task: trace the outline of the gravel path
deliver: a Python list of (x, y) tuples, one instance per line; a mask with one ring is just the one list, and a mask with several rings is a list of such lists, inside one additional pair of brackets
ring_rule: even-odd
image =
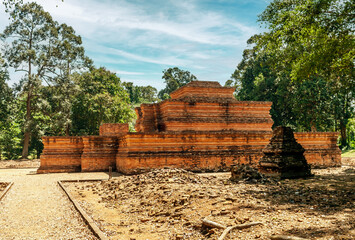
[(23, 240), (28, 239), (96, 239), (60, 188), (57, 183), (58, 180), (79, 179), (102, 179), (107, 178), (107, 174), (103, 173), (81, 173), (45, 174), (37, 175), (31, 174), (37, 169), (0, 169), (0, 182), (14, 182), (14, 184), (6, 196), (0, 203), (0, 240), (15, 239), (19, 239)]

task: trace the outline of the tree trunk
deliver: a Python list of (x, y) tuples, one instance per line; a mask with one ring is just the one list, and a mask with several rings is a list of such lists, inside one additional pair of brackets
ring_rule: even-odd
[[(30, 139), (30, 130), (28, 125), (31, 119), (31, 108), (32, 88), (32, 67), (32, 59), (33, 58), (29, 57), (28, 64), (28, 86), (29, 88), (27, 93), (26, 108), (26, 115), (24, 132), (24, 142), (22, 154), (21, 159), (27, 159), (28, 157), (28, 151)], [(31, 33), (29, 49), (32, 49), (32, 31)]]
[(66, 136), (69, 136), (69, 131), (70, 129), (69, 124), (66, 124)]
[(22, 155), (21, 159), (27, 159), (28, 157), (28, 152), (30, 137), (30, 132), (26, 131), (24, 135), (24, 144), (23, 148)]
[(22, 159), (27, 159), (28, 157), (28, 151), (30, 139), (30, 130), (28, 126), (29, 121), (30, 123), (31, 117), (31, 91), (30, 89), (27, 96), (26, 107), (26, 114), (25, 127), (24, 132), (25, 130), (24, 137), (24, 142), (22, 154)]
[(343, 148), (347, 146), (347, 140), (346, 125), (344, 122), (344, 120), (340, 120), (340, 126), (341, 142), (340, 140), (341, 144), (342, 149)]

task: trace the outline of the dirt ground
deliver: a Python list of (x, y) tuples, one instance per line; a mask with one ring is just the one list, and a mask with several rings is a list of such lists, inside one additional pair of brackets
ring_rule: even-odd
[(30, 168), (39, 168), (40, 164), (40, 159), (35, 159), (31, 160), (0, 160), (0, 169), (13, 169)]
[(117, 176), (107, 181), (72, 183), (65, 183), (76, 199), (91, 216), (103, 231), (112, 239), (192, 239), (217, 239), (222, 233), (222, 229), (202, 227), (202, 219), (207, 219), (227, 226), (260, 221), (263, 225), (254, 226), (247, 229), (231, 231), (226, 239), (270, 239), (270, 235), (277, 234), (302, 237), (309, 239), (355, 239), (354, 189), (355, 185), (355, 169), (351, 165), (338, 168), (313, 170), (315, 177), (306, 179), (275, 181), (264, 183), (233, 182), (229, 181), (230, 173), (196, 174), (178, 169), (163, 169), (144, 174), (133, 176)]

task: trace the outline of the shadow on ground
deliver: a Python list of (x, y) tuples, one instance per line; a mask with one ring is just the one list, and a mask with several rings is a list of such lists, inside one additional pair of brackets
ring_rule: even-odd
[(262, 192), (250, 190), (245, 192), (245, 194), (251, 194), (253, 197), (267, 201), (274, 205), (288, 205), (288, 210), (302, 211), (309, 212), (317, 211), (323, 214), (330, 214), (345, 210), (352, 212), (354, 210), (355, 190), (355, 169), (349, 168), (336, 175), (327, 174), (315, 175), (314, 177), (306, 179), (285, 180), (272, 184), (265, 184)]
[(294, 228), (283, 233), (286, 235), (301, 236), (299, 237), (309, 238), (310, 236), (315, 239), (324, 237), (329, 236), (333, 236), (333, 237), (329, 239), (336, 240), (347, 240), (354, 239), (353, 237), (348, 237), (351, 236), (351, 230), (352, 232), (355, 228), (355, 218), (353, 217), (349, 217), (348, 220), (344, 221), (336, 221), (335, 226), (333, 227), (317, 227), (317, 226), (305, 228)]

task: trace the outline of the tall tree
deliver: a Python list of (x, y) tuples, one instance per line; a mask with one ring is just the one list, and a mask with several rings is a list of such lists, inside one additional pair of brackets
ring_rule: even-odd
[[(34, 144), (40, 139), (41, 135), (39, 119), (43, 119), (44, 115), (38, 112), (45, 111), (47, 116), (51, 116), (57, 128), (61, 128), (60, 135), (64, 132), (68, 136), (71, 123), (71, 96), (75, 93), (76, 89), (75, 85), (71, 78), (71, 73), (75, 71), (87, 69), (93, 62), (85, 56), (84, 49), (81, 45), (82, 44), (81, 37), (76, 35), (73, 28), (65, 24), (60, 25), (54, 21), (48, 12), (45, 12), (41, 6), (35, 3), (31, 3), (21, 4), (21, 1), (8, 1), (11, 10), (10, 15), (11, 22), (6, 28), (1, 36), (1, 38), (9, 43), (5, 51), (6, 59), (10, 66), (25, 73), (21, 81), (22, 92), (21, 97), (26, 103), (26, 110), (24, 126), (24, 142), (22, 154), (22, 159), (27, 157), (31, 138)], [(52, 112), (51, 115), (46, 107), (48, 99), (42, 97), (43, 93), (51, 90), (52, 104)], [(48, 88), (41, 85), (44, 80), (47, 86), (54, 86)], [(31, 137), (31, 129), (33, 134), (38, 137)]]
[(51, 49), (52, 49), (53, 43), (52, 39), (58, 35), (55, 23), (48, 12), (45, 12), (41, 6), (35, 3), (29, 3), (22, 5), (17, 5), (15, 9), (10, 13), (11, 19), (10, 24), (6, 27), (0, 38), (11, 41), (10, 46), (5, 51), (4, 55), (10, 66), (15, 68), (18, 71), (22, 71), (26, 74), (22, 81), (23, 90), (26, 94), (26, 111), (24, 131), (24, 144), (22, 154), (22, 158), (27, 158), (31, 132), (30, 128), (32, 117), (32, 107), (34, 103), (32, 102), (35, 97), (35, 89), (41, 88), (41, 78), (45, 77), (47, 72), (54, 68)]
[(129, 95), (131, 104), (134, 105), (142, 103), (150, 103), (158, 100), (157, 97), (157, 89), (149, 85), (147, 86), (136, 86), (131, 82), (123, 82), (123, 84), (122, 84), (128, 93)]
[(103, 123), (123, 123), (131, 121), (134, 117), (134, 113), (130, 107), (128, 94), (124, 89), (120, 80), (115, 74), (103, 68), (96, 69), (92, 68), (90, 71), (79, 74), (74, 74), (74, 79), (80, 88), (79, 92), (75, 97), (73, 104), (73, 114), (72, 119), (73, 123), (72, 132), (75, 135), (94, 135), (99, 133), (99, 126)]
[(163, 100), (170, 98), (169, 94), (174, 91), (192, 81), (194, 81), (198, 79), (192, 74), (188, 71), (186, 71), (182, 70), (177, 67), (173, 67), (175, 68), (169, 68), (163, 71), (163, 74), (162, 79), (164, 79), (164, 83), (166, 84), (166, 87), (160, 91), (159, 90), (158, 97)]
[[(274, 67), (274, 62), (278, 60), (271, 54), (264, 51), (260, 51), (256, 45), (251, 49), (244, 50), (243, 58), (231, 78), (236, 82), (233, 84), (239, 86), (236, 96), (240, 100), (267, 101), (272, 101), (273, 103), (271, 110), (271, 114), (274, 121), (274, 126), (283, 125), (287, 125), (298, 131), (330, 131), (334, 130), (334, 111), (333, 106), (338, 105), (335, 100), (340, 98), (336, 98), (331, 94), (332, 86), (329, 82), (320, 77), (315, 77), (298, 81), (292, 81), (290, 74), (290, 70), (277, 71)], [(250, 44), (254, 43), (258, 36), (254, 36), (247, 41)]]
[(71, 119), (72, 97), (78, 92), (78, 88), (72, 78), (72, 73), (76, 71), (81, 71), (89, 69), (92, 65), (92, 60), (85, 56), (85, 52), (82, 43), (81, 37), (75, 34), (75, 30), (71, 27), (65, 24), (62, 24), (57, 27), (58, 36), (56, 40), (55, 47), (53, 48), (56, 65), (55, 72), (52, 72), (53, 78), (51, 79), (51, 83), (54, 87), (48, 89), (53, 91), (52, 97), (56, 104), (55, 111), (54, 110), (53, 120), (55, 120), (56, 128), (63, 130), (57, 134), (61, 135), (63, 131), (67, 137), (69, 135), (71, 124)]
[(330, 91), (330, 96), (336, 95), (341, 104), (336, 106), (337, 120), (341, 134), (341, 140), (342, 146), (347, 146), (346, 128), (347, 122), (354, 113), (355, 70), (354, 66), (355, 44), (354, 28), (355, 20), (354, 16), (355, 6), (352, 0), (291, 0), (287, 1), (283, 0), (274, 0), (260, 16), (260, 21), (268, 27), (269, 31), (261, 35), (257, 40), (257, 45), (260, 51), (265, 51), (274, 56), (274, 67), (277, 72), (283, 72), (290, 71), (289, 76), (294, 81), (303, 81), (315, 79), (323, 79), (329, 82), (332, 87)]

